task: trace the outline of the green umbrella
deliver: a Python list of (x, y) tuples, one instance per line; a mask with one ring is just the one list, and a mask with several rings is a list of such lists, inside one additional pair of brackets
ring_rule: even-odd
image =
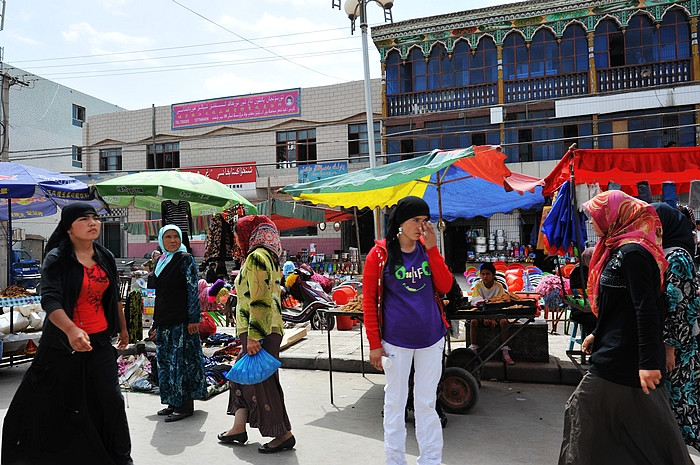
[(142, 172), (126, 175), (97, 183), (95, 187), (100, 195), (106, 203), (115, 206), (128, 206), (133, 203), (136, 208), (157, 212), (161, 212), (161, 203), (165, 200), (183, 200), (189, 202), (193, 216), (202, 216), (220, 213), (223, 209), (231, 207), (239, 203), (244, 205), (248, 213), (256, 214), (257, 210), (254, 205), (231, 188), (217, 181), (196, 173), (171, 170), (171, 171)]

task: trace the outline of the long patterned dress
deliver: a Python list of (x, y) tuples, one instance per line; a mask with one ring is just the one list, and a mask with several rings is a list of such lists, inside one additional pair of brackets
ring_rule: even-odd
[[(198, 276), (194, 259), (188, 254), (178, 254), (164, 269), (156, 283), (156, 296), (160, 293), (174, 292), (173, 287), (181, 285), (181, 281), (173, 279), (175, 274), (185, 277), (187, 301), (181, 303), (186, 309), (187, 321), (177, 324), (158, 327), (156, 335), (156, 351), (161, 402), (180, 409), (187, 400), (206, 399), (207, 391), (201, 345), (199, 333), (189, 334), (187, 327), (189, 323), (201, 322), (201, 310), (197, 288)], [(156, 313), (160, 310), (156, 302)], [(157, 321), (157, 314), (153, 317)]]
[(669, 394), (671, 407), (679, 424), (685, 443), (700, 451), (700, 410), (698, 390), (700, 375), (697, 371), (700, 366), (700, 354), (693, 329), (697, 327), (698, 311), (700, 307), (700, 299), (697, 294), (698, 286), (692, 256), (683, 249), (675, 249), (666, 256), (669, 266), (665, 273), (665, 290), (666, 312), (664, 327), (664, 343), (675, 348), (675, 369), (666, 375), (666, 386)]

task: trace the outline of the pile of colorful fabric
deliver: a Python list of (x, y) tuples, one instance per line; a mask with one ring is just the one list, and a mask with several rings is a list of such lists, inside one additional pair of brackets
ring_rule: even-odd
[[(207, 398), (228, 390), (229, 385), (225, 376), (233, 364), (241, 348), (240, 339), (232, 335), (223, 333), (217, 333), (204, 340), (204, 346), (210, 348), (207, 352), (210, 356), (204, 356), (205, 373), (207, 384)], [(117, 359), (119, 380), (122, 389), (159, 394), (157, 371), (154, 352), (127, 356), (122, 355)]]

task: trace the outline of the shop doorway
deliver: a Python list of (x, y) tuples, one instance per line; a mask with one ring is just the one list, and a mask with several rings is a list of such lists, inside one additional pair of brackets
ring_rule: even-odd
[(448, 266), (453, 273), (463, 273), (466, 269), (467, 254), (474, 251), (474, 243), (473, 230), (480, 230), (482, 234), (487, 231), (488, 220), (483, 217), (468, 219), (459, 218), (449, 223), (445, 231), (445, 243), (443, 249), (443, 255)]
[(102, 225), (101, 241), (104, 246), (111, 251), (115, 258), (122, 258), (121, 247), (121, 230), (119, 222), (104, 222)]

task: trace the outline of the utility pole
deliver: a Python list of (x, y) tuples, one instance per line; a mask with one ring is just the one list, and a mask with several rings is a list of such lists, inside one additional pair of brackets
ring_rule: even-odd
[(2, 146), (0, 150), (0, 161), (5, 162), (9, 162), (9, 90), (12, 85), (18, 84), (26, 87), (30, 84), (23, 81), (16, 77), (11, 76), (8, 72), (4, 71), (0, 76), (2, 78), (2, 82), (0, 94), (0, 100), (2, 112), (2, 121), (1, 125), (2, 135)]
[[(0, 49), (0, 77), (2, 80), (0, 91), (0, 109), (2, 113), (0, 130), (2, 130), (2, 134), (0, 152), (0, 162), (9, 162), (9, 90), (12, 85), (17, 84), (27, 87), (29, 83), (23, 81), (19, 78), (11, 76), (2, 66), (4, 59), (4, 50)], [(0, 289), (3, 289), (11, 284), (11, 269), (12, 263), (11, 259), (12, 241), (11, 218), (11, 199), (7, 198), (7, 202), (8, 220), (2, 222), (2, 228), (7, 232), (7, 248), (0, 246)], [(0, 31), (4, 29), (6, 0), (0, 0)], [(6, 282), (4, 282), (4, 277), (6, 277)]]

